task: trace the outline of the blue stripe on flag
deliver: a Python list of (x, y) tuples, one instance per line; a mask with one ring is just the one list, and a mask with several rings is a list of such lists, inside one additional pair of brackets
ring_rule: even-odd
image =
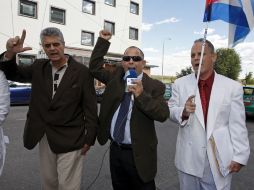
[(235, 30), (234, 41), (233, 39), (233, 44), (232, 44), (233, 46), (242, 41), (243, 41), (250, 31), (250, 28), (243, 27), (239, 26), (237, 26)]
[(246, 17), (246, 16), (242, 8), (243, 7), (238, 7), (227, 4), (217, 3), (213, 3), (210, 8), (208, 6), (205, 12), (203, 22), (217, 20), (222, 20), (226, 22), (240, 26), (247, 27), (249, 27)]

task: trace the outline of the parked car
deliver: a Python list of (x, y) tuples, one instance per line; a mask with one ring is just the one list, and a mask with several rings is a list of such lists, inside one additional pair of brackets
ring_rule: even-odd
[(254, 115), (254, 87), (250, 86), (244, 86), (243, 88), (244, 94), (243, 98), (244, 102), (246, 115), (249, 116)]
[(25, 105), (29, 104), (30, 100), (31, 92), (31, 84), (29, 83), (21, 83), (10, 81), (9, 80), (10, 93), (10, 97), (11, 105)]
[(103, 98), (103, 94), (105, 89), (105, 87), (101, 87), (103, 88), (96, 88), (96, 92), (97, 102), (100, 103), (101, 102)]
[(172, 94), (172, 85), (170, 84), (165, 84), (166, 88), (165, 87), (164, 99), (167, 101), (171, 98)]

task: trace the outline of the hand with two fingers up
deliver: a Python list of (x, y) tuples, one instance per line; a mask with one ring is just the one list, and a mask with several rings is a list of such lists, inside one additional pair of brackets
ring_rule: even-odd
[(26, 35), (26, 30), (23, 30), (22, 33), (21, 37), (19, 36), (14, 37), (16, 38), (11, 38), (7, 41), (6, 46), (5, 58), (10, 59), (11, 59), (18, 53), (24, 52), (25, 51), (32, 50), (32, 48), (30, 47), (24, 47), (24, 42)]

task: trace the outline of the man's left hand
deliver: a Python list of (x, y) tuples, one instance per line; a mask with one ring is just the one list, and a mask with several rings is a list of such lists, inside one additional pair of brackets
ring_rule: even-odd
[(130, 85), (128, 88), (128, 91), (133, 93), (135, 97), (137, 97), (143, 92), (143, 88), (142, 81), (138, 79), (137, 79), (133, 81), (134, 85)]
[(90, 145), (85, 144), (82, 149), (81, 154), (82, 155), (84, 155), (85, 156), (87, 152), (90, 148)]
[(229, 169), (230, 173), (237, 172), (241, 171), (240, 170), (243, 166), (243, 165), (234, 161), (231, 161), (231, 163), (229, 167)]

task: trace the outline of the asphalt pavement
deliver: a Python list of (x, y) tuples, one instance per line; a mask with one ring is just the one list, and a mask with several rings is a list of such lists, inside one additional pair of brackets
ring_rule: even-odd
[[(38, 155), (38, 148), (31, 150), (26, 150), (23, 146), (23, 130), (28, 106), (18, 106), (12, 107), (7, 120), (4, 125), (4, 133), (10, 137), (10, 143), (7, 148), (6, 162), (2, 176), (0, 178), (0, 190), (40, 190), (40, 179)], [(168, 120), (163, 123), (156, 122), (156, 128), (159, 142), (158, 147), (158, 170), (156, 178), (156, 185), (158, 190), (178, 190), (179, 188), (178, 178), (174, 163), (175, 146), (177, 131), (177, 125)], [(109, 170), (108, 149), (109, 144), (101, 146), (96, 143), (90, 150), (87, 156), (84, 157), (84, 168), (82, 182), (82, 190), (87, 190), (88, 188), (91, 190), (112, 190), (110, 174)], [(247, 121), (247, 126), (249, 133), (249, 137), (251, 149), (251, 155), (249, 161), (248, 166), (243, 168), (240, 173), (234, 175), (233, 177), (232, 190), (254, 190), (254, 118), (249, 118)], [(97, 175), (98, 177), (94, 184), (93, 182)]]

